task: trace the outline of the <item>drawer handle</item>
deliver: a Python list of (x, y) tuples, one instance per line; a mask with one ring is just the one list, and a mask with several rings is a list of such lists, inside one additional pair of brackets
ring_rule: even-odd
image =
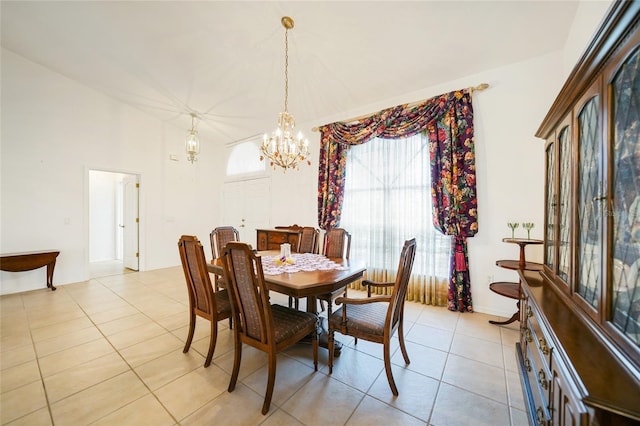
[(531, 372), (531, 363), (529, 359), (527, 357), (524, 361), (524, 365), (526, 370), (529, 372)]
[(543, 369), (540, 369), (538, 373), (538, 381), (541, 386), (546, 390), (548, 389), (548, 382), (546, 376), (546, 375)]
[(530, 306), (527, 306), (526, 312), (527, 316), (528, 317), (532, 317), (533, 315), (533, 314), (532, 310)]
[(549, 353), (550, 351), (545, 338), (540, 338), (539, 341), (539, 345), (540, 349), (544, 355), (549, 355)]
[(532, 337), (530, 329), (526, 329), (525, 332), (525, 338), (527, 342), (531, 343), (532, 341)]
[(543, 425), (544, 423), (544, 411), (542, 407), (538, 407), (536, 411), (536, 417), (537, 425)]

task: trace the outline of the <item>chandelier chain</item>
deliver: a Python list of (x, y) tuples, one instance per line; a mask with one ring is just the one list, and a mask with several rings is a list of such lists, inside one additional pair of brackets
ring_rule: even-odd
[(284, 108), (284, 112), (287, 113), (288, 111), (288, 29), (286, 29), (285, 32), (285, 73), (284, 71), (285, 79), (285, 89)]

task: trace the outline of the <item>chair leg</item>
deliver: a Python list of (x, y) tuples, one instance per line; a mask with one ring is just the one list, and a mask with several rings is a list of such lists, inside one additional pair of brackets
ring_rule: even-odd
[(277, 355), (274, 350), (269, 352), (268, 369), (268, 377), (266, 393), (263, 405), (262, 412), (263, 415), (267, 413), (269, 409), (271, 400), (272, 399), (275, 381), (276, 370), (277, 360)]
[(194, 334), (196, 318), (195, 314), (194, 314), (192, 309), (190, 307), (190, 321), (189, 330), (186, 342), (183, 351), (183, 353), (187, 353), (191, 345)]
[(234, 363), (231, 377), (228, 389), (228, 392), (232, 392), (235, 388), (239, 374), (239, 370), (241, 362), (242, 352), (242, 343), (239, 335), (237, 331), (234, 334)]
[(313, 352), (314, 362), (314, 371), (318, 371), (318, 354), (319, 338), (317, 326), (314, 330), (312, 337)]
[(406, 364), (410, 364), (410, 359), (409, 359), (405, 344), (404, 338), (403, 323), (402, 319), (401, 317), (398, 329), (398, 335), (401, 351), (403, 355)]
[(334, 332), (331, 328), (331, 325), (329, 325), (328, 338), (328, 347), (329, 357), (328, 362), (329, 370), (329, 374), (332, 374), (332, 370), (334, 357)]
[(390, 359), (390, 342), (386, 341), (383, 346), (384, 354), (384, 360), (385, 370), (389, 384), (391, 388), (393, 395), (398, 396), (398, 392), (392, 373)]
[(288, 307), (290, 308), (294, 308), (297, 310), (299, 310), (299, 299), (292, 296), (289, 296), (288, 301)]
[(214, 320), (211, 320), (211, 331), (210, 342), (207, 356), (205, 361), (204, 366), (206, 369), (211, 363), (212, 357), (215, 349), (217, 338), (217, 322), (214, 318)]

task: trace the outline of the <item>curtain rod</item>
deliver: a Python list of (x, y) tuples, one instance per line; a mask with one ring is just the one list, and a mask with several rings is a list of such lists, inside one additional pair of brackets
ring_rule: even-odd
[[(471, 94), (476, 91), (481, 91), (486, 89), (491, 86), (487, 83), (483, 83), (476, 86), (470, 87), (468, 88)], [(371, 113), (356, 117), (346, 120), (342, 120), (343, 123), (347, 123), (367, 118), (378, 113)], [(425, 101), (423, 100), (412, 103), (408, 104), (407, 103), (407, 107), (412, 107), (421, 103)], [(318, 132), (319, 128), (314, 126), (312, 129), (313, 132)]]

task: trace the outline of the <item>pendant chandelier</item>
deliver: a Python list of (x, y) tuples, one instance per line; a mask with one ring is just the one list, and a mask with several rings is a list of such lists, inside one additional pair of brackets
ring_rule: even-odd
[(196, 155), (199, 154), (200, 146), (199, 142), (198, 133), (195, 127), (195, 119), (197, 118), (197, 114), (193, 112), (190, 112), (192, 124), (191, 129), (188, 131), (186, 139), (186, 145), (187, 159), (193, 164), (194, 161), (197, 161)]
[(284, 73), (285, 79), (284, 111), (278, 114), (277, 128), (268, 136), (265, 132), (261, 149), (262, 154), (260, 158), (262, 161), (266, 158), (270, 160), (270, 165), (275, 169), (280, 166), (286, 173), (286, 169), (298, 169), (298, 162), (306, 160), (309, 165), (312, 163), (308, 160), (309, 152), (309, 142), (300, 131), (295, 135), (295, 121), (294, 116), (288, 113), (288, 31), (294, 27), (294, 22), (292, 18), (286, 16), (281, 18), (281, 22), (285, 30), (285, 69)]

